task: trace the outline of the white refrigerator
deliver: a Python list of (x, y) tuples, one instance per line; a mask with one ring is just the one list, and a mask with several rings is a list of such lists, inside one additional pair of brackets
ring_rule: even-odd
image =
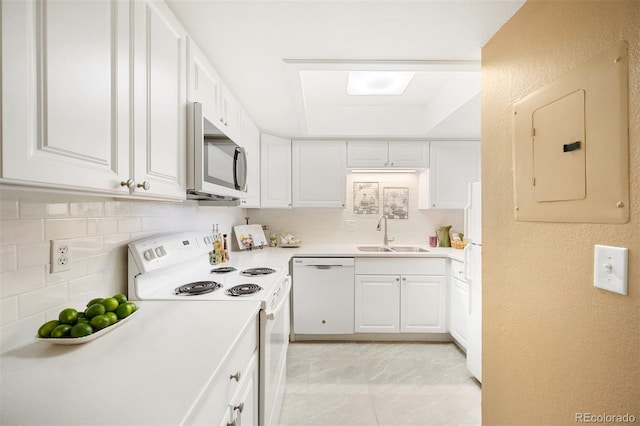
[(468, 203), (464, 210), (465, 228), (465, 238), (469, 243), (465, 248), (465, 278), (469, 286), (469, 308), (467, 346), (467, 369), (482, 383), (482, 243), (481, 186), (480, 182), (469, 183), (469, 190)]

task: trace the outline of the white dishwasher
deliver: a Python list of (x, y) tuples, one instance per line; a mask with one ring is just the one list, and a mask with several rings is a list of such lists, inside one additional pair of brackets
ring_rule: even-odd
[(293, 305), (293, 334), (354, 334), (354, 258), (333, 257), (335, 258), (293, 258), (293, 283), (292, 287)]

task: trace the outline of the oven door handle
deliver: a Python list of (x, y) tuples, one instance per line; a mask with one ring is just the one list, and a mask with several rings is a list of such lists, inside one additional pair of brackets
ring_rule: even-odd
[(275, 319), (276, 313), (280, 311), (287, 302), (290, 290), (290, 277), (286, 275), (285, 280), (285, 284), (280, 291), (286, 295), (281, 299), (277, 306), (272, 310), (266, 314), (266, 319), (271, 320)]

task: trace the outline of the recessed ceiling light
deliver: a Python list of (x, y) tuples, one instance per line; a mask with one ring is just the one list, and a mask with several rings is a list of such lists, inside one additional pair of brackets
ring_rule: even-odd
[(408, 85), (414, 76), (416, 72), (398, 71), (350, 71), (348, 79), (347, 90), (347, 95), (400, 95), (404, 93)]

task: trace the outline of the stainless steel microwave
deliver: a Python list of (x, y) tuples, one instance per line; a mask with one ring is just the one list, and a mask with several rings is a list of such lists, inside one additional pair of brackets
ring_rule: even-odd
[(203, 113), (202, 103), (194, 102), (188, 104), (187, 165), (187, 198), (202, 200), (226, 200), (231, 201), (238, 200), (247, 187), (247, 163), (245, 150), (214, 125)]

